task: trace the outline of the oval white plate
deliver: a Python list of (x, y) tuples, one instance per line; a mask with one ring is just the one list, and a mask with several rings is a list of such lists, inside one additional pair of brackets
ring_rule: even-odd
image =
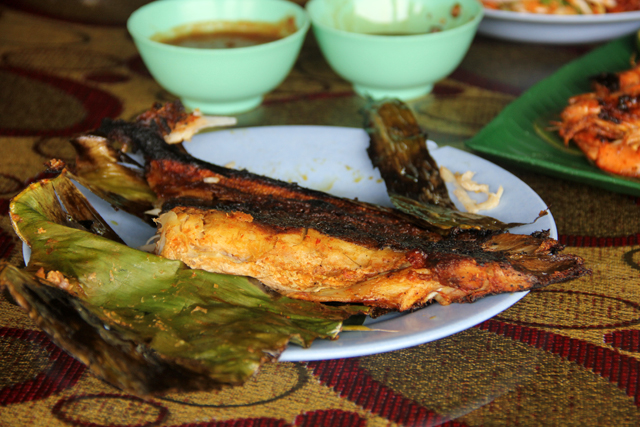
[[(369, 142), (368, 136), (362, 129), (313, 126), (274, 126), (217, 131), (196, 135), (192, 142), (185, 143), (186, 150), (196, 157), (215, 164), (247, 170), (336, 195), (384, 205), (391, 206), (384, 184), (377, 169), (373, 168), (366, 152)], [(527, 291), (486, 297), (471, 304), (453, 304), (445, 307), (436, 303), (414, 312), (403, 314), (390, 314), (374, 319), (367, 318), (365, 324), (376, 330), (365, 332), (342, 332), (337, 340), (316, 340), (308, 350), (291, 344), (281, 356), (280, 361), (308, 361), (362, 356), (406, 348), (443, 338), (474, 326), (505, 310), (525, 296)], [(505, 190), (500, 205), (489, 212), (482, 212), (506, 222), (532, 222), (547, 207), (538, 195), (526, 184), (510, 173), (494, 164), (467, 152), (450, 147), (440, 147), (429, 140), (429, 149), (436, 161), (454, 172), (475, 171), (474, 179), (489, 186), (494, 193), (501, 184)], [(93, 206), (130, 247), (139, 247), (155, 234), (155, 229), (136, 217), (115, 209), (83, 187), (77, 185)], [(539, 230), (549, 230), (552, 237), (557, 238), (557, 230), (551, 214), (539, 218), (536, 223), (516, 228), (512, 232), (526, 234)], [(25, 263), (30, 259), (29, 246), (23, 245)], [(461, 205), (454, 199), (455, 204), (462, 210)]]
[(630, 34), (640, 29), (640, 11), (591, 15), (556, 15), (512, 12), (484, 8), (484, 17), (479, 26), (478, 33), (483, 35), (511, 41), (547, 44), (582, 44), (603, 42)]
[[(369, 142), (367, 134), (362, 129), (312, 126), (276, 126), (235, 129), (200, 134), (184, 146), (194, 156), (215, 164), (227, 165), (290, 182), (339, 196), (390, 206), (385, 186), (377, 169), (373, 168), (366, 152)], [(439, 339), (472, 327), (496, 315), (524, 297), (526, 292), (487, 297), (471, 304), (454, 304), (444, 307), (437, 303), (412, 313), (387, 315), (376, 319), (367, 319), (366, 324), (379, 330), (367, 332), (342, 332), (338, 340), (317, 340), (308, 350), (291, 345), (280, 357), (280, 361), (305, 361), (362, 356), (405, 348)], [(518, 178), (496, 165), (469, 153), (450, 147), (439, 148), (430, 141), (430, 150), (436, 161), (455, 172), (476, 171), (475, 180), (490, 185), (490, 191), (495, 192), (500, 184), (505, 188), (500, 206), (489, 212), (482, 212), (507, 222), (529, 222), (536, 218), (540, 211), (546, 209), (546, 205), (534, 191)], [(546, 215), (534, 224), (517, 228), (514, 232), (529, 234), (537, 230), (549, 229), (552, 237), (557, 238), (557, 231), (552, 215)]]

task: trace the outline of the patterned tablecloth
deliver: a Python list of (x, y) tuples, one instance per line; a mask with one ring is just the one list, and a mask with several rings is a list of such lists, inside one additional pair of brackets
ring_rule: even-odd
[[(566, 250), (584, 257), (594, 275), (534, 292), (498, 316), (448, 338), (411, 348), (363, 357), (302, 363), (278, 363), (265, 366), (259, 374), (243, 386), (217, 392), (176, 394), (144, 399), (125, 393), (98, 380), (81, 364), (56, 347), (19, 308), (4, 298), (0, 299), (0, 426), (304, 426), (445, 425), (449, 426), (638, 425), (640, 396), (640, 292), (639, 199), (553, 178), (504, 165), (533, 188), (551, 208)], [(174, 99), (151, 79), (123, 25), (87, 25), (7, 6), (0, 10), (0, 255), (6, 262), (21, 265), (21, 243), (12, 231), (7, 214), (9, 199), (42, 173), (46, 160), (57, 157), (72, 165), (75, 156), (67, 139), (76, 133), (95, 128), (103, 117), (132, 118), (155, 102)], [(465, 61), (452, 76), (438, 83), (433, 93), (410, 103), (433, 141), (459, 147), (527, 87), (588, 51), (590, 47), (550, 47), (514, 44), (477, 37)], [(349, 85), (330, 70), (310, 35), (290, 76), (258, 109), (238, 116), (239, 126), (308, 124), (360, 127), (362, 99), (354, 95)]]

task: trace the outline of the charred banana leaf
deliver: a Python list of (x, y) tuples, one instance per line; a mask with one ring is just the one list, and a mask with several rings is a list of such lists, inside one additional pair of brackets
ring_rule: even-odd
[[(59, 177), (34, 183), (12, 201), (10, 211), (13, 224), (18, 234), (31, 248), (30, 263), (25, 270), (6, 265), (0, 273), (0, 282), (54, 342), (83, 362), (98, 376), (126, 391), (143, 395), (174, 391), (201, 390), (242, 383), (256, 372), (262, 363), (275, 360), (290, 342), (306, 347), (316, 338), (335, 338), (342, 328), (342, 321), (354, 314), (367, 312), (366, 308), (350, 306), (333, 307), (291, 299), (271, 293), (250, 279), (189, 269), (182, 262), (169, 260), (131, 248), (112, 240), (114, 234), (71, 183), (64, 171)], [(102, 230), (99, 236), (89, 230)]]
[(379, 169), (387, 187), (388, 193), (399, 194), (424, 203), (456, 209), (449, 196), (446, 186), (439, 173), (438, 165), (430, 154), (426, 146), (427, 135), (420, 128), (413, 113), (407, 105), (398, 100), (386, 100), (373, 103), (366, 108), (367, 117), (365, 127), (370, 137), (370, 145), (367, 151), (374, 167)]
[(458, 211), (451, 200), (437, 164), (430, 154), (426, 146), (426, 136), (418, 124), (414, 114), (406, 104), (398, 100), (392, 99), (372, 102), (365, 109), (365, 129), (370, 137), (370, 145), (367, 151), (374, 166), (378, 168), (385, 182), (390, 199), (396, 208), (421, 219), (432, 225), (444, 230), (456, 227), (464, 229), (504, 230), (524, 224), (518, 223), (505, 223), (487, 216)]

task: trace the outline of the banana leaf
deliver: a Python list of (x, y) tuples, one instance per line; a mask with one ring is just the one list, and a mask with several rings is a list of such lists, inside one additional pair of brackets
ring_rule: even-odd
[(181, 262), (168, 260), (124, 245), (71, 182), (69, 173), (64, 171), (56, 178), (35, 183), (13, 199), (10, 208), (11, 220), (18, 235), (31, 249), (29, 264), (24, 270), (6, 264), (0, 273), (0, 282), (55, 343), (84, 363), (99, 377), (126, 391), (142, 395), (174, 391), (201, 390), (242, 383), (256, 373), (262, 363), (274, 361), (290, 342), (307, 348), (317, 338), (335, 339), (341, 330), (343, 321), (352, 315), (366, 312), (367, 308), (356, 306), (330, 306), (291, 299), (272, 293), (251, 279), (190, 269)]
[[(421, 219), (428, 224), (435, 226), (446, 232), (454, 228), (465, 229), (488, 230), (499, 231), (523, 225), (526, 223), (505, 223), (492, 217), (460, 211), (442, 206), (422, 203), (418, 201), (405, 196), (393, 193), (389, 193), (389, 197), (396, 208), (408, 214)], [(546, 210), (540, 212), (532, 222), (536, 222), (540, 218), (548, 214)]]
[(365, 128), (370, 138), (370, 144), (367, 151), (373, 165), (378, 168), (384, 181), (392, 203), (396, 208), (420, 219), (445, 233), (454, 228), (486, 230), (504, 230), (522, 225), (524, 223), (505, 223), (491, 217), (457, 210), (450, 198), (445, 184), (440, 174), (438, 165), (429, 152), (426, 145), (426, 135), (419, 126), (416, 117), (408, 106), (401, 101), (393, 99), (370, 101), (363, 111), (365, 119)]

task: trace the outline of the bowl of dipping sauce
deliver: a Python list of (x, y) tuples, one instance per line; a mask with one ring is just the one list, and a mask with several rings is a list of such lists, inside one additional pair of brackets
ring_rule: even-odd
[(144, 62), (154, 79), (166, 90), (179, 97), (188, 109), (197, 109), (206, 114), (232, 114), (248, 111), (260, 105), (264, 95), (279, 86), (290, 72), (298, 56), (310, 24), (307, 14), (301, 6), (286, 0), (164, 0), (150, 3), (135, 11), (128, 20), (127, 27)]
[(356, 94), (374, 99), (395, 98), (403, 100), (415, 99), (431, 92), (435, 83), (452, 73), (465, 56), (476, 33), (483, 14), (483, 8), (478, 0), (312, 0), (305, 5), (311, 20), (313, 32), (324, 57), (336, 73), (352, 84)]

